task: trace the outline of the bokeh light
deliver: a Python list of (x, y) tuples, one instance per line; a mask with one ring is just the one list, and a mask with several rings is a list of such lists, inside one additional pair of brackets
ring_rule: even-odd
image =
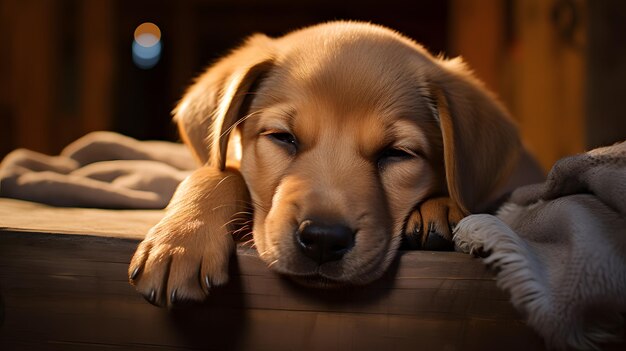
[(150, 22), (144, 22), (135, 29), (134, 38), (132, 45), (132, 55), (133, 61), (137, 67), (144, 69), (149, 69), (155, 66), (159, 62), (162, 48), (161, 40), (161, 32), (158, 26)]

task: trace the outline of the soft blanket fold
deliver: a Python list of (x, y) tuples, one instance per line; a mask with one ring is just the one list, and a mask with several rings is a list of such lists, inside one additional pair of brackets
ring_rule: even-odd
[(555, 164), (545, 183), (518, 188), (496, 216), (480, 214), (467, 217), (460, 222), (455, 231), (455, 243), (460, 251), (489, 253), (484, 262), (497, 270), (497, 284), (510, 293), (512, 303), (526, 315), (528, 324), (545, 338), (549, 346), (560, 348), (595, 349), (599, 343), (616, 340), (624, 330), (623, 315), (626, 311), (626, 142), (563, 159)]
[(197, 166), (191, 155), (183, 145), (175, 143), (159, 141), (140, 141), (112, 132), (93, 132), (68, 145), (59, 156), (50, 156), (23, 149), (16, 150), (7, 155), (0, 165), (0, 196), (33, 201), (60, 206), (139, 209), (153, 209), (165, 207), (179, 183)]

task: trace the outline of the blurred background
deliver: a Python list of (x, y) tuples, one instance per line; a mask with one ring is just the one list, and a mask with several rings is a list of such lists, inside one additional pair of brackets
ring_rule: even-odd
[(462, 55), (488, 87), (497, 93), (519, 123), (525, 141), (546, 169), (563, 156), (626, 139), (626, 117), (621, 106), (626, 100), (626, 1), (616, 0), (388, 0), (384, 1), (348, 0), (184, 0), (175, 1), (131, 0), (0, 0), (0, 158), (18, 146), (50, 154), (57, 154), (64, 145), (90, 131), (111, 130), (141, 139), (177, 140), (176, 130), (171, 122), (170, 112), (191, 80), (209, 64), (256, 31), (276, 36), (307, 25), (335, 19), (365, 20), (394, 28), (420, 42), (432, 52), (451, 56)]

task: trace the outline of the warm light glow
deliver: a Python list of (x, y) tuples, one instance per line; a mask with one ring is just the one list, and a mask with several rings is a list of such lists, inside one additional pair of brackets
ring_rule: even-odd
[(145, 22), (138, 26), (135, 30), (134, 35), (134, 39), (141, 45), (145, 47), (153, 46), (160, 40), (161, 36), (161, 32), (158, 26), (153, 23), (149, 22)]
[(238, 162), (240, 162), (242, 158), (242, 152), (241, 135), (239, 131), (240, 130), (236, 130), (232, 132), (232, 134), (230, 142), (233, 143), (233, 158)]
[(160, 58), (162, 46), (160, 40), (161, 36), (161, 32), (158, 26), (150, 22), (144, 22), (135, 29), (134, 36), (134, 40), (132, 44), (132, 55), (135, 65), (143, 69), (149, 69), (155, 66), (158, 62)]

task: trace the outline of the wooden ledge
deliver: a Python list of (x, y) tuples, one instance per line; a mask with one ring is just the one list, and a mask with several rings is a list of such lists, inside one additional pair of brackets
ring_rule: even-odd
[[(497, 288), (493, 277), (478, 260), (464, 254), (414, 251), (403, 252), (383, 278), (368, 286), (337, 290), (320, 290), (303, 288), (268, 270), (253, 250), (239, 247), (231, 262), (231, 280), (229, 284), (214, 291), (205, 304), (170, 310), (154, 307), (137, 294), (127, 279), (127, 266), (141, 235), (135, 232), (152, 220), (151, 225), (160, 218), (158, 211), (147, 214), (150, 219), (133, 217), (139, 214), (100, 210), (82, 210), (115, 217), (117, 226), (130, 223), (125, 235), (100, 225), (98, 236), (68, 224), (86, 220), (67, 210), (0, 199), (0, 293), (3, 315), (0, 323), (0, 350), (160, 349), (263, 350), (428, 350), (543, 349), (543, 341), (526, 326), (508, 301), (508, 296)], [(50, 211), (56, 225), (39, 221), (37, 230), (6, 224), (4, 213), (15, 213), (20, 206), (30, 206), (31, 222), (37, 222), (37, 210)], [(72, 230), (44, 230), (66, 222)]]

